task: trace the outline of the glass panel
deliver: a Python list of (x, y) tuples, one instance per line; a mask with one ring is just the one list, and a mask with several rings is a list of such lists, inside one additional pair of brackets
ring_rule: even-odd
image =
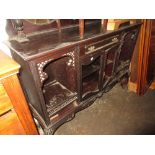
[(82, 98), (84, 99), (88, 97), (89, 96), (90, 96), (99, 91), (99, 81), (100, 65), (100, 56), (99, 56), (89, 64), (85, 65), (82, 65)]

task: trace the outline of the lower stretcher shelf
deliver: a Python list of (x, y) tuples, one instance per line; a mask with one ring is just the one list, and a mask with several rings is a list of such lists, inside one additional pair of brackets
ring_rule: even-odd
[(77, 96), (76, 97), (77, 93), (72, 92), (59, 82), (57, 81), (53, 82), (50, 82), (44, 86), (44, 95), (46, 103), (48, 114), (49, 112), (49, 116), (52, 116), (53, 115), (60, 110), (75, 100), (76, 100)]

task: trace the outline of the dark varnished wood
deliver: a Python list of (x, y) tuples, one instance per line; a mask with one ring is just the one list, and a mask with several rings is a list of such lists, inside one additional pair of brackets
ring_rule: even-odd
[(44, 31), (34, 34), (26, 34), (27, 41), (22, 42), (13, 37), (7, 43), (11, 50), (13, 58), (21, 65), (20, 79), (27, 98), (35, 118), (37, 119), (44, 130), (46, 134), (51, 134), (63, 123), (72, 119), (76, 112), (88, 106), (93, 103), (95, 99), (111, 89), (117, 82), (122, 81), (129, 76), (129, 67), (133, 51), (139, 31), (140, 24), (135, 24), (130, 26), (126, 26), (114, 31), (103, 31), (103, 23), (96, 20), (92, 20), (83, 25), (83, 21), (81, 19), (81, 27), (75, 24), (69, 25), (65, 28), (61, 22), (61, 31), (58, 29), (50, 31)]

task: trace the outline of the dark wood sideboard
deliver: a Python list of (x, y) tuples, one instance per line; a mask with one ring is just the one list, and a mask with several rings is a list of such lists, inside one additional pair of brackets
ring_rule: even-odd
[[(19, 77), (28, 102), (34, 117), (39, 123), (46, 134), (53, 134), (56, 129), (61, 125), (74, 117), (75, 113), (87, 107), (93, 103), (95, 99), (108, 91), (117, 83), (126, 81), (130, 73), (129, 70), (130, 63), (140, 27), (140, 23), (124, 26), (116, 30), (110, 31), (106, 31), (102, 25), (103, 21), (99, 20), (83, 20), (79, 22), (76, 20), (62, 20), (50, 22), (54, 25), (48, 25), (46, 30), (46, 25), (39, 25), (35, 30), (35, 25), (24, 20), (8, 20), (10, 30), (12, 24), (12, 29), (9, 33), (11, 37), (7, 44), (11, 50), (13, 58), (21, 65), (21, 68)], [(82, 29), (79, 29), (80, 24)]]

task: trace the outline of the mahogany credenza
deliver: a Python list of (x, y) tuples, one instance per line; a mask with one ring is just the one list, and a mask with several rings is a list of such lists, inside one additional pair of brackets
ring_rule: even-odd
[(18, 79), (17, 74), (19, 71), (20, 65), (18, 64), (8, 56), (0, 50), (0, 135), (22, 135), (20, 134), (34, 135), (38, 134), (38, 133), (37, 129), (30, 112), (28, 105), (26, 101), (22, 90)]
[(32, 21), (18, 20), (8, 21), (10, 25), (12, 24), (12, 30), (10, 34), (10, 39), (7, 44), (11, 51), (13, 57), (21, 66), (19, 77), (26, 97), (33, 115), (40, 125), (46, 134), (53, 134), (58, 127), (65, 122), (70, 120), (74, 117), (75, 113), (87, 107), (93, 103), (95, 99), (110, 90), (117, 82), (125, 82), (130, 73), (129, 68), (132, 55), (139, 31), (141, 23), (138, 23), (121, 27), (117, 30), (110, 31), (106, 31), (103, 25), (103, 21), (99, 20), (48, 20), (49, 24), (35, 25)]

